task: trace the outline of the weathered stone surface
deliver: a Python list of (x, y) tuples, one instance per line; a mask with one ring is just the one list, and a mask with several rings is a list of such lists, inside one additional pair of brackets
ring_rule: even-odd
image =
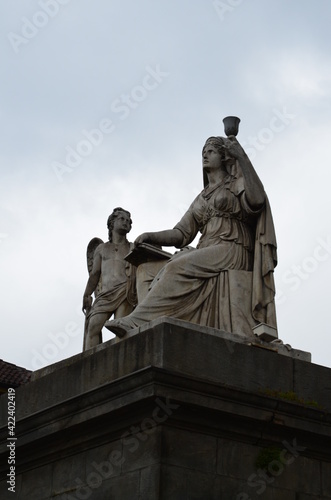
[(218, 453), (217, 460), (217, 473), (223, 476), (235, 478), (239, 479), (249, 475), (250, 472), (254, 473), (254, 465), (257, 457), (262, 448), (251, 444), (239, 442), (232, 442), (224, 438), (218, 440), (218, 445), (217, 449)]
[[(102, 329), (106, 321), (113, 315), (117, 318), (129, 314), (136, 304), (136, 294), (133, 268), (123, 259), (133, 246), (126, 237), (132, 226), (131, 213), (117, 206), (108, 218), (107, 223), (109, 240), (105, 243), (99, 238), (93, 238), (87, 248), (87, 261), (89, 276), (83, 297), (83, 311), (86, 317), (84, 331), (83, 350), (87, 350), (102, 342)], [(92, 305), (92, 295), (94, 291), (95, 299)]]
[[(107, 322), (104, 326), (120, 337), (124, 337), (130, 330), (163, 316), (173, 317), (201, 325), (219, 328), (246, 338), (253, 338), (252, 327), (262, 323), (274, 328), (273, 339), (276, 334), (275, 290), (273, 272), (277, 264), (277, 246), (270, 206), (263, 185), (246, 153), (235, 137), (209, 137), (202, 148), (202, 160), (204, 188), (196, 197), (175, 227), (161, 231), (143, 233), (136, 238), (135, 245), (174, 246), (180, 250), (165, 264), (147, 295), (130, 314)], [(201, 235), (196, 248), (189, 247), (200, 231)]]
[(99, 473), (103, 479), (108, 479), (120, 475), (122, 471), (122, 465), (124, 460), (123, 453), (123, 447), (122, 440), (117, 440), (108, 442), (105, 445), (90, 449), (86, 453), (86, 468), (81, 468), (80, 474), (87, 478), (92, 474)]
[(78, 486), (78, 482), (86, 477), (86, 452), (81, 452), (81, 453), (63, 458), (54, 462), (51, 472), (52, 476), (52, 494), (55, 495), (73, 491)]
[(18, 493), (17, 497), (23, 499), (32, 499), (37, 500), (42, 499), (51, 498), (52, 484), (52, 467), (51, 463), (46, 465), (26, 472), (22, 475), (21, 487)]
[(298, 360), (294, 362), (293, 368), (294, 384), (293, 390), (298, 394), (302, 394), (305, 399), (314, 401), (328, 409), (330, 409), (331, 401), (331, 385), (330, 368), (325, 367), (318, 365), (313, 365), (312, 370), (308, 370), (305, 363), (303, 363)]
[[(285, 489), (292, 490), (299, 492), (303, 492), (312, 496), (316, 496), (321, 495), (322, 491), (321, 484), (320, 464), (316, 460), (300, 455), (303, 453), (299, 450), (300, 456), (296, 456), (292, 463), (286, 464), (278, 464), (278, 473), (275, 465), (275, 471), (278, 475), (275, 475), (273, 484), (274, 488), (280, 487)], [(299, 439), (297, 444), (300, 444)]]
[(140, 475), (140, 496), (141, 500), (152, 500), (157, 499), (160, 495), (161, 490), (160, 486), (161, 482), (161, 466), (162, 465), (158, 464), (142, 469)]
[(166, 264), (167, 260), (157, 260), (154, 262), (147, 262), (140, 265), (139, 266), (136, 271), (136, 280), (138, 303), (139, 303), (146, 297), (152, 282), (157, 274), (162, 268)]
[(140, 471), (135, 471), (122, 476), (115, 477), (111, 479), (105, 481), (101, 484), (99, 488), (93, 491), (93, 496), (90, 497), (97, 500), (102, 500), (114, 498), (120, 498), (124, 500), (131, 500), (136, 498), (139, 499), (140, 491)]
[[(272, 351), (229, 339), (226, 334), (164, 318), (121, 341), (112, 341), (34, 373), (33, 380), (16, 391), (17, 415), (17, 492), (15, 498), (40, 500), (51, 499), (72, 500), (84, 497), (92, 499), (119, 498), (123, 500), (225, 499), (246, 500), (265, 498), (269, 500), (330, 499), (331, 421), (329, 394), (330, 369), (290, 358)], [(0, 496), (5, 499), (7, 494), (6, 475), (8, 471), (7, 428), (6, 409), (7, 399), (5, 394), (1, 399), (0, 456)], [(313, 385), (308, 380), (318, 380), (317, 402), (325, 409), (316, 408), (270, 395), (264, 390), (295, 391), (304, 400), (311, 396)], [(255, 463), (261, 451), (275, 446), (284, 451), (283, 462), (270, 465), (269, 477), (257, 469)]]
[(164, 463), (201, 471), (202, 472), (215, 472), (216, 468), (217, 452), (217, 441), (216, 437), (198, 433), (195, 433), (193, 437), (191, 432), (177, 429), (166, 428), (163, 433), (163, 451)]
[(322, 494), (330, 498), (331, 498), (331, 462), (323, 462), (321, 467), (321, 471), (322, 481), (321, 479), (322, 485)]
[(123, 457), (122, 472), (126, 472), (138, 469), (142, 469), (159, 463), (159, 459), (161, 451), (161, 427), (153, 427), (144, 425), (144, 422), (153, 420), (152, 416), (148, 416), (136, 425), (132, 425), (126, 432), (123, 438)]

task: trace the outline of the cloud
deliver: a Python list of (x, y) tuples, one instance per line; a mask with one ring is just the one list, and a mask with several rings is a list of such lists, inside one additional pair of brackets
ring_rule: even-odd
[[(322, 0), (316, 6), (309, 2), (243, 1), (221, 20), (211, 2), (155, 2), (151, 0), (119, 2), (100, 1), (95, 4), (82, 0), (68, 3), (16, 53), (8, 41), (7, 32), (21, 32), (23, 16), (31, 21), (40, 8), (40, 2), (16, 2), (15, 7), (2, 5), (1, 32), (4, 42), (3, 60), (6, 70), (2, 83), (2, 112), (0, 262), (3, 287), (2, 302), (2, 326), (6, 339), (2, 355), (4, 359), (31, 368), (37, 352), (50, 363), (81, 351), (84, 318), (80, 307), (87, 276), (85, 257), (86, 245), (94, 235), (106, 239), (106, 219), (116, 205), (132, 211), (133, 225), (130, 240), (145, 231), (166, 229), (176, 224), (202, 186), (201, 150), (207, 136), (223, 134), (222, 118), (233, 113), (241, 118), (239, 140), (255, 152), (253, 163), (263, 182), (271, 202), (279, 247), (279, 265), (276, 271), (276, 282), (284, 297), (278, 308), (279, 336), (294, 347), (312, 351), (314, 361), (328, 365), (327, 304), (331, 259), (319, 262), (314, 271), (306, 272), (320, 238), (328, 239), (330, 136), (330, 55), (328, 50), (330, 3)], [(52, 168), (54, 162), (66, 163), (67, 148), (77, 149), (80, 142), (89, 138), (84, 133), (100, 128), (100, 120), (112, 119), (116, 127), (64, 174), (61, 182)], [(147, 67), (168, 73), (155, 89), (145, 91)], [(57, 350), (44, 347), (53, 342), (49, 334), (68, 339)], [(295, 118), (282, 123), (274, 112), (284, 113), (284, 109)], [(114, 101), (130, 110), (124, 120), (124, 112), (114, 112)], [(293, 266), (301, 266), (307, 278), (296, 276)], [(75, 335), (69, 335), (71, 322), (76, 324)], [(300, 286), (295, 290), (295, 278), (300, 278)], [(122, 100), (131, 95), (131, 106)]]

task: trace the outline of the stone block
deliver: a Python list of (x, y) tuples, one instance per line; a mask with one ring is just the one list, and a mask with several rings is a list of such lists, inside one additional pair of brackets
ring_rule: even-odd
[(310, 494), (312, 497), (321, 495), (321, 480), (320, 463), (313, 459), (301, 455), (304, 453), (299, 451), (300, 455), (294, 458), (293, 462), (288, 465), (284, 464), (284, 469), (279, 469), (279, 475), (275, 477), (274, 487), (292, 490), (296, 491), (298, 493)]
[(165, 428), (163, 434), (163, 461), (168, 464), (195, 470), (216, 473), (217, 445), (217, 439), (213, 436), (185, 431), (183, 429)]
[[(302, 493), (298, 493), (295, 499), (296, 500), (329, 500), (328, 497), (326, 497), (318, 495), (314, 495)], [(281, 498), (278, 499), (281, 500)]]
[(253, 326), (253, 331), (255, 335), (256, 335), (263, 340), (268, 341), (272, 341), (278, 338), (277, 329), (271, 326), (264, 323), (259, 323), (259, 324), (254, 327)]
[(328, 498), (331, 498), (331, 462), (322, 462), (321, 465), (321, 475), (322, 491), (322, 495)]
[[(119, 498), (123, 500), (217, 500), (221, 498), (239, 500), (282, 500), (331, 499), (331, 432), (330, 369), (284, 356), (276, 350), (243, 343), (241, 339), (224, 332), (163, 318), (130, 333), (129, 337), (119, 341), (110, 341), (96, 348), (38, 371), (31, 382), (17, 389), (17, 428), (19, 432), (17, 444), (17, 498), (38, 500), (87, 498), (97, 499)], [(285, 441), (300, 446), (294, 460), (285, 464), (283, 470), (275, 470), (271, 481), (261, 481), (254, 486), (255, 460), (261, 449), (281, 444)], [(8, 451), (6, 447), (8, 432), (5, 411), (0, 429), (0, 497), (7, 498), (6, 476)], [(323, 410), (276, 396), (278, 391), (291, 391), (305, 399), (315, 399), (324, 406)], [(7, 399), (5, 395), (0, 398), (6, 411)]]
[(47, 465), (40, 467), (27, 471), (22, 474), (21, 488), (16, 498), (23, 499), (44, 500), (50, 498), (52, 493), (52, 464), (47, 464)]
[(157, 464), (159, 465), (155, 465), (141, 469), (140, 474), (140, 492), (139, 490), (140, 495), (139, 500), (154, 500), (160, 498), (161, 469), (161, 465)]
[(316, 402), (319, 406), (329, 410), (331, 410), (331, 383), (330, 368), (324, 367), (319, 365), (313, 364), (312, 365), (300, 360), (295, 360), (293, 364), (293, 391), (300, 397), (308, 401), (309, 400)]
[(77, 481), (82, 480), (84, 484), (86, 477), (86, 453), (82, 451), (82, 453), (62, 458), (64, 459), (55, 461), (52, 466), (52, 495), (56, 496), (57, 495), (71, 492), (76, 489), (78, 484)]
[(207, 500), (218, 500), (223, 497), (222, 485), (224, 489), (224, 482), (219, 481), (219, 478), (214, 474), (200, 472), (196, 470), (186, 470), (187, 480), (187, 497), (191, 500), (198, 500), (202, 499)]
[(92, 500), (121, 499), (122, 500), (139, 500), (139, 491), (140, 475), (139, 471), (134, 471), (136, 472), (127, 473), (123, 476), (119, 476), (103, 481), (101, 485), (97, 488), (91, 489), (92, 492), (90, 498)]
[(122, 438), (123, 448), (123, 458), (122, 471), (125, 472), (144, 468), (160, 462), (161, 446), (161, 427), (149, 429), (145, 432), (141, 427), (141, 422), (134, 426), (137, 430), (137, 433), (132, 433), (131, 428), (124, 433), (126, 436)]
[(262, 495), (257, 493), (256, 494), (256, 490), (248, 486), (247, 481), (237, 479), (224, 476), (217, 478), (215, 482), (216, 490), (218, 493), (217, 500), (220, 499), (247, 500), (275, 500), (272, 489), (266, 489)]
[(239, 442), (234, 442), (228, 439), (218, 439), (217, 469), (217, 473), (223, 476), (236, 478), (243, 480), (247, 480), (248, 476), (255, 471), (255, 462), (258, 455), (262, 448), (251, 444)]
[(120, 475), (122, 471), (122, 465), (124, 461), (122, 441), (120, 440), (109, 442), (101, 446), (89, 449), (86, 453), (86, 468), (80, 472), (84, 472), (84, 481), (86, 482), (90, 476), (97, 474), (104, 480), (106, 480), (112, 477)]
[(187, 327), (177, 320), (174, 322), (164, 324), (164, 333), (168, 341), (163, 343), (163, 366), (176, 371), (216, 381), (230, 387), (234, 386), (245, 390), (257, 392), (262, 389), (290, 390), (292, 386), (292, 373), (293, 367), (292, 360), (284, 356), (279, 356), (276, 352), (258, 348), (254, 346), (244, 344), (240, 341), (233, 341), (226, 335), (214, 335), (214, 329), (204, 328), (193, 326), (188, 334)]
[(187, 473), (185, 468), (176, 467), (167, 465), (162, 465), (161, 472), (160, 500), (182, 500), (187, 498)]
[(271, 489), (272, 493), (272, 500), (297, 500), (297, 494), (296, 492), (292, 490), (292, 491), (285, 489), (275, 489), (273, 488)]

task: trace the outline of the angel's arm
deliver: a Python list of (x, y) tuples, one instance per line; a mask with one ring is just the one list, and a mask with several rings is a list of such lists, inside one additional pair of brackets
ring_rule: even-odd
[(93, 260), (93, 265), (86, 287), (83, 298), (83, 312), (91, 307), (92, 299), (91, 295), (95, 290), (99, 282), (101, 274), (101, 260), (102, 260), (100, 247), (95, 252)]

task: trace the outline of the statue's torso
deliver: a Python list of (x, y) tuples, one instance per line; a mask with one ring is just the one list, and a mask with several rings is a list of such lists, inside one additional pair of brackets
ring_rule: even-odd
[(128, 263), (123, 258), (129, 253), (130, 247), (130, 243), (126, 242), (122, 244), (117, 244), (110, 242), (106, 242), (101, 249), (101, 261), (102, 289), (104, 291), (108, 290), (118, 285), (127, 281), (126, 268)]

